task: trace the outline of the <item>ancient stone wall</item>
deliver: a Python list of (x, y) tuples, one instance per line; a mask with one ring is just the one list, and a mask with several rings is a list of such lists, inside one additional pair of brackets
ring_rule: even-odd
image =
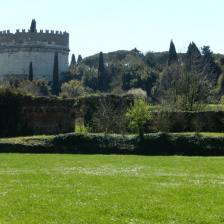
[(49, 98), (41, 97), (35, 98), (16, 95), (10, 93), (6, 93), (0, 96), (0, 137), (9, 136), (29, 135), (38, 134), (54, 134), (70, 132), (74, 131), (76, 120), (81, 118), (86, 121), (91, 120), (93, 115), (99, 110), (102, 101), (107, 102), (116, 106), (120, 110), (124, 109), (133, 102), (133, 98), (115, 96), (111, 95), (105, 96), (93, 96), (74, 99), (70, 99), (64, 100), (56, 98)]
[(94, 115), (99, 109), (102, 101), (112, 104), (118, 108), (118, 110), (123, 110), (133, 103), (134, 98), (129, 96), (127, 97), (122, 97), (111, 95), (105, 96), (93, 96), (67, 100), (63, 100), (55, 98), (42, 98), (44, 97), (36, 98), (25, 97), (22, 100), (20, 105), (21, 111), (19, 116), (24, 124), (19, 126), (24, 126), (27, 130), (27, 134), (56, 134), (60, 133), (73, 132), (75, 127), (75, 123), (76, 119), (84, 118), (85, 122), (92, 119)]
[[(45, 97), (34, 98), (6, 93), (4, 94), (0, 94), (0, 137), (25, 135), (42, 134), (54, 134), (70, 132), (74, 131), (76, 118), (77, 119), (83, 118), (85, 122), (91, 121), (101, 109), (102, 103), (106, 102), (111, 105), (113, 105), (120, 111), (126, 111), (129, 106), (133, 103), (134, 97), (129, 95), (124, 97), (116, 96), (112, 95), (83, 97), (76, 99), (70, 99), (64, 100), (56, 98), (43, 98)], [(224, 112), (204, 111), (206, 112), (176, 112), (160, 115), (156, 113), (152, 123), (146, 124), (145, 131), (165, 131), (178, 132), (195, 131), (218, 132), (224, 132)]]

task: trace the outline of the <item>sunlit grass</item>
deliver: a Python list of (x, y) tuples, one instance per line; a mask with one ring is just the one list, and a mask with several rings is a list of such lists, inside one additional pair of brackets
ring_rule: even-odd
[(77, 224), (130, 223), (151, 223), (155, 224), (160, 223), (212, 223), (216, 224), (224, 222), (224, 158), (174, 157), (152, 157), (130, 156), (104, 156), (98, 155), (94, 156), (82, 155), (46, 155), (0, 154), (0, 223), (39, 223), (73, 223)]

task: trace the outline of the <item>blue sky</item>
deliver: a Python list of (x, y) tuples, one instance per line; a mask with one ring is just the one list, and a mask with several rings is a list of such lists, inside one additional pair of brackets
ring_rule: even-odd
[(210, 45), (212, 50), (219, 53), (224, 53), (224, 15), (223, 11), (224, 7), (224, 0), (114, 0), (66, 0), (60, 1), (54, 0), (40, 0), (36, 1), (28, 0), (8, 0), (1, 2), (0, 25), (0, 30), (4, 30), (9, 29), (13, 31), (24, 28), (28, 29), (32, 18), (37, 19), (37, 28), (41, 29), (58, 30), (70, 32), (70, 45), (71, 53), (80, 54), (84, 56), (92, 55), (101, 51), (108, 52), (123, 49), (131, 50), (136, 47), (143, 52), (152, 51), (163, 51), (168, 49), (170, 40), (173, 39), (178, 52), (185, 52), (190, 41), (194, 41), (199, 48), (205, 45)]

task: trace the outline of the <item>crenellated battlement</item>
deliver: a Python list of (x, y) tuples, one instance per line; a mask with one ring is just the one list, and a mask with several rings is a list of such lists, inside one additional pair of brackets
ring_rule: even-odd
[(60, 46), (65, 48), (69, 48), (69, 34), (66, 32), (57, 31), (51, 30), (40, 30), (37, 32), (30, 32), (30, 30), (21, 29), (23, 30), (21, 30), (17, 29), (15, 33), (11, 33), (10, 30), (0, 31), (0, 46), (15, 45), (21, 45), (29, 43), (32, 44), (32, 45), (36, 43), (40, 44), (42, 42), (46, 44), (55, 45)]
[(0, 80), (13, 76), (17, 77), (26, 78), (29, 73), (29, 66), (32, 61), (33, 75), (34, 79), (41, 79), (49, 81), (53, 80), (54, 57), (57, 52), (58, 56), (58, 69), (60, 75), (68, 70), (69, 41), (69, 34), (65, 32), (50, 30), (36, 30), (36, 21), (33, 19), (29, 30), (22, 29), (22, 30), (17, 29), (15, 32), (10, 32), (10, 30), (0, 31)]

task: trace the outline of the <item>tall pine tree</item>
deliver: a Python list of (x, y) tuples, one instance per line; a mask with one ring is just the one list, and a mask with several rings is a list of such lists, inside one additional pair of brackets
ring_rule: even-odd
[(59, 66), (58, 57), (58, 53), (55, 53), (54, 58), (53, 74), (53, 83), (52, 90), (52, 94), (58, 96), (59, 94)]
[(173, 40), (171, 40), (170, 45), (169, 51), (168, 64), (169, 65), (173, 64), (178, 62), (178, 57), (176, 51), (175, 44), (174, 46)]
[(72, 54), (70, 66), (71, 67), (75, 65), (76, 65), (76, 59), (74, 54)]
[(30, 62), (29, 67), (29, 76), (28, 77), (29, 81), (33, 81), (33, 67), (32, 62)]
[(30, 30), (31, 33), (33, 33), (37, 31), (36, 26), (36, 21), (34, 18), (31, 23)]
[(82, 59), (83, 60), (81, 55), (78, 55), (77, 63), (78, 65), (82, 63)]
[(104, 59), (102, 51), (101, 53), (100, 51), (99, 58), (98, 75), (98, 89), (103, 92), (106, 92), (108, 90), (109, 82), (107, 74), (104, 63)]
[(187, 71), (189, 72), (191, 71), (196, 73), (200, 73), (202, 70), (202, 59), (200, 50), (198, 48), (194, 42), (191, 42), (188, 47), (188, 49), (186, 55), (186, 59), (185, 63)]
[(204, 46), (202, 49), (202, 56), (203, 68), (203, 72), (211, 82), (213, 86), (214, 85), (215, 85), (218, 79), (220, 74), (222, 73), (221, 69), (215, 61), (215, 60), (213, 56), (213, 52), (211, 51), (209, 46)]

